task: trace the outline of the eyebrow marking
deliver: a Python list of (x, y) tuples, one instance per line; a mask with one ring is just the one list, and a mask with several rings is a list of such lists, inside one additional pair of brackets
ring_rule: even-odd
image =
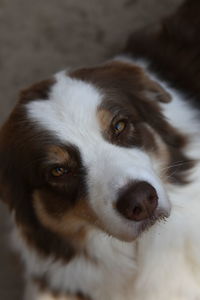
[(102, 108), (100, 109), (99, 109), (97, 113), (97, 117), (100, 123), (100, 126), (103, 131), (107, 130), (110, 126), (111, 122), (113, 118), (113, 117), (112, 113), (109, 110)]
[(70, 160), (70, 156), (67, 150), (62, 148), (61, 147), (56, 145), (53, 145), (49, 147), (48, 152), (48, 158), (50, 162), (61, 164), (66, 162)]

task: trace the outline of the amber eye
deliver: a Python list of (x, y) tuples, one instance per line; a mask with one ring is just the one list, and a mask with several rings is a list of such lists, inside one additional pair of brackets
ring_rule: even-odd
[(60, 177), (66, 174), (67, 172), (68, 174), (68, 170), (64, 167), (58, 166), (56, 167), (54, 167), (51, 171), (51, 175), (54, 177)]
[(126, 126), (126, 121), (125, 120), (121, 120), (119, 121), (114, 124), (114, 133), (118, 135), (119, 134), (123, 131), (124, 131), (124, 130)]

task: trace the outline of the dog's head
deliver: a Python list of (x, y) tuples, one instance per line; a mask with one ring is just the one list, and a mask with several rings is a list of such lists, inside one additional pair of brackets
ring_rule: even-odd
[[(140, 67), (118, 62), (111, 62), (99, 67), (78, 70), (67, 73), (63, 72), (57, 74), (53, 79), (41, 82), (22, 92), (18, 103), (8, 120), (1, 130), (0, 139), (0, 186), (2, 197), (14, 211), (17, 223), (28, 241), (47, 253), (52, 249), (60, 253), (65, 246), (63, 241), (67, 240), (75, 244), (83, 241), (88, 229), (96, 227), (117, 238), (128, 241), (134, 240), (143, 230), (158, 220), (169, 215), (170, 205), (163, 183), (168, 181), (167, 166), (177, 160), (184, 159), (182, 152), (185, 140), (167, 121), (162, 114), (160, 102), (170, 102), (170, 96), (159, 84), (148, 77)], [(184, 169), (177, 169), (172, 179), (180, 184), (183, 179)]]

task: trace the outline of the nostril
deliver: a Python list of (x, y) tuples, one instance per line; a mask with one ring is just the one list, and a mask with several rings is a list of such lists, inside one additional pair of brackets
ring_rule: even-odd
[(138, 216), (140, 216), (142, 214), (143, 210), (141, 206), (137, 205), (134, 207), (127, 207), (126, 211), (124, 215), (129, 219), (133, 219), (133, 215), (137, 220)]
[(142, 213), (142, 208), (139, 206), (135, 206), (137, 207), (133, 208), (133, 212), (132, 210), (133, 215), (138, 215)]
[(120, 191), (118, 201), (117, 199), (116, 207), (117, 209), (125, 218), (130, 219), (136, 221), (141, 221), (151, 217), (153, 215), (158, 204), (158, 196), (156, 191), (154, 187), (149, 184), (149, 183), (143, 181), (141, 182), (134, 182), (130, 184), (130, 183)]

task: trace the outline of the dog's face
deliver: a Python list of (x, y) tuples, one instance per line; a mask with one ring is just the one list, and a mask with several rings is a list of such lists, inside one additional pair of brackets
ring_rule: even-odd
[[(0, 141), (0, 164), (1, 190), (2, 196), (14, 210), (17, 222), (29, 241), (33, 243), (34, 239), (45, 247), (41, 234), (45, 231), (46, 237), (58, 236), (79, 243), (84, 240), (88, 228), (96, 227), (117, 238), (128, 241), (134, 240), (143, 230), (158, 220), (169, 215), (170, 211), (170, 204), (163, 185), (167, 180), (167, 174), (162, 170), (167, 170), (167, 166), (177, 159), (183, 156), (180, 149), (184, 144), (184, 138), (165, 120), (160, 107), (160, 102), (170, 102), (170, 96), (160, 85), (149, 78), (140, 67), (117, 62), (112, 62), (100, 67), (77, 70), (67, 74), (63, 72), (58, 74), (51, 80), (41, 82), (22, 92), (21, 99), (7, 122), (1, 130)], [(181, 181), (182, 170), (178, 170), (172, 180)]]

